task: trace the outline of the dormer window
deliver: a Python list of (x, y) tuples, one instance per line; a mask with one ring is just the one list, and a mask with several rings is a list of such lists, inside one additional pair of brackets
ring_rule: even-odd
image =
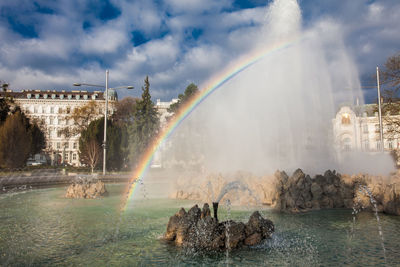
[(62, 94), (60, 94), (59, 97), (60, 99), (64, 99), (64, 95)]
[(80, 95), (76, 95), (75, 97), (78, 101), (80, 99)]
[(72, 99), (72, 95), (68, 95), (68, 99)]
[(38, 99), (40, 98), (40, 94), (35, 94), (35, 98)]
[(43, 97), (45, 99), (49, 98), (48, 97), (48, 94), (44, 94)]
[(31, 94), (27, 94), (27, 98), (29, 99), (33, 96)]
[(98, 94), (93, 94), (91, 98), (94, 100), (96, 99), (97, 95)]
[(52, 99), (55, 99), (56, 98), (56, 94), (52, 94)]
[(85, 101), (86, 100), (88, 99), (88, 95), (85, 95), (83, 96)]

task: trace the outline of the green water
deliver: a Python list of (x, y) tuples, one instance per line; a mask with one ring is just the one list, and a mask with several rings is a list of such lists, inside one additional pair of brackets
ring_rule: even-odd
[[(194, 266), (344, 266), (385, 266), (385, 260), (374, 214), (366, 212), (357, 215), (354, 231), (351, 231), (353, 218), (350, 210), (327, 210), (298, 215), (280, 214), (264, 209), (263, 214), (275, 223), (276, 232), (273, 238), (258, 247), (228, 252), (216, 252), (211, 254), (195, 253), (176, 248), (160, 240), (170, 216), (182, 206), (188, 209), (194, 202), (163, 199), (139, 199), (130, 204), (125, 212), (120, 216), (118, 209), (123, 185), (107, 185), (110, 195), (102, 199), (88, 200), (64, 199), (65, 188), (53, 188), (0, 195), (0, 266), (47, 266)], [(400, 218), (381, 214), (380, 218), (382, 224), (387, 266), (400, 266)], [(230, 215), (233, 219), (246, 221), (253, 209), (233, 207)], [(222, 204), (219, 216), (221, 220), (227, 219), (227, 213)]]

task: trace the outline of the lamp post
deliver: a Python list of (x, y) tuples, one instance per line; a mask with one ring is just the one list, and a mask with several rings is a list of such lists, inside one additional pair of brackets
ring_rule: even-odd
[(126, 89), (134, 89), (134, 87), (132, 86), (122, 86), (113, 88), (109, 88), (108, 85), (108, 80), (109, 72), (110, 71), (106, 70), (106, 77), (105, 86), (101, 85), (90, 84), (84, 83), (74, 83), (73, 86), (82, 86), (82, 85), (94, 87), (104, 88), (105, 90), (105, 101), (104, 122), (104, 129), (103, 150), (103, 175), (105, 175), (106, 171), (106, 155), (107, 147), (106, 142), (107, 140), (106, 136), (107, 132), (107, 127), (108, 107), (108, 91), (109, 89), (113, 89), (113, 90), (125, 88)]
[(378, 101), (378, 107), (379, 121), (380, 133), (380, 137), (381, 151), (384, 152), (384, 148), (383, 131), (382, 119), (381, 102), (380, 86), (379, 67), (376, 67), (377, 77), (377, 83)]

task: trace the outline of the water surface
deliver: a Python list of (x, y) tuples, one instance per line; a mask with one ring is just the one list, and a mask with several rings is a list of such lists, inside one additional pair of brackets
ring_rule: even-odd
[[(229, 253), (217, 252), (211, 254), (195, 253), (176, 248), (160, 239), (165, 230), (169, 217), (182, 206), (188, 208), (194, 205), (192, 201), (142, 198), (132, 202), (123, 214), (118, 213), (123, 185), (107, 185), (110, 195), (99, 200), (64, 199), (65, 187), (0, 194), (0, 265), (22, 265), (101, 266), (108, 265), (131, 266), (191, 266), (195, 265), (208, 266), (253, 266), (268, 265), (291, 266), (337, 266), (342, 265), (365, 266), (385, 266), (385, 261), (376, 221), (373, 213), (366, 212), (358, 213), (353, 231), (353, 218), (350, 210), (327, 210), (294, 215), (290, 214), (280, 214), (264, 208), (261, 213), (275, 223), (276, 232), (272, 239), (257, 247), (234, 251)], [(387, 267), (400, 264), (400, 217), (381, 214)], [(254, 208), (240, 207), (233, 207), (229, 217), (246, 222)], [(222, 202), (219, 216), (221, 220), (227, 219), (227, 212)]]

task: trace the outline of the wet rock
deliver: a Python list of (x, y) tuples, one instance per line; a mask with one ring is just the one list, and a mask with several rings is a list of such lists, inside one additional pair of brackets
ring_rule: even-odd
[(317, 182), (313, 183), (312, 184), (310, 190), (314, 200), (319, 200), (321, 197), (323, 192), (321, 187), (320, 186)]
[(67, 190), (65, 197), (68, 198), (83, 198), (92, 199), (97, 198), (103, 196), (107, 194), (107, 191), (104, 183), (98, 180), (96, 181), (87, 181), (75, 182), (68, 187)]
[(175, 245), (185, 247), (202, 250), (233, 249), (239, 248), (245, 245), (249, 246), (258, 244), (271, 236), (274, 231), (274, 225), (271, 221), (262, 217), (258, 211), (254, 212), (250, 217), (248, 223), (237, 222), (230, 220), (219, 223), (215, 218), (211, 217), (208, 204), (205, 203), (201, 212), (196, 204), (187, 213), (183, 208), (174, 215), (170, 217), (167, 227), (166, 233), (164, 235), (165, 240), (172, 241)]
[(244, 240), (244, 244), (248, 246), (253, 246), (258, 244), (262, 241), (262, 237), (260, 233), (254, 233), (249, 236)]
[(236, 248), (242, 246), (242, 244), (246, 237), (245, 226), (245, 224), (241, 222), (236, 222), (229, 220), (231, 221), (224, 222), (224, 224), (226, 231), (225, 236), (226, 234), (225, 240), (226, 238), (226, 248), (229, 249)]
[(203, 206), (203, 208), (201, 212), (201, 218), (203, 218), (211, 216), (211, 213), (208, 203), (205, 203)]

